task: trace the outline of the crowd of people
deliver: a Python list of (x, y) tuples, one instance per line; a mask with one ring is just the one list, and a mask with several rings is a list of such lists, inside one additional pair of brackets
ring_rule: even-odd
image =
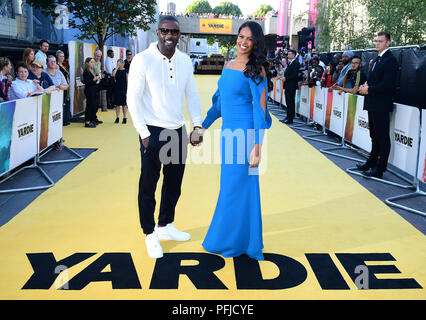
[(225, 14), (205, 13), (201, 14), (195, 13), (184, 13), (164, 12), (160, 12), (160, 16), (165, 16), (186, 17), (209, 18), (229, 19), (252, 20), (263, 20), (267, 18), (273, 17), (277, 17), (278, 12), (273, 10), (271, 10), (264, 16), (256, 16), (252, 14), (231, 15)]
[(349, 50), (335, 54), (327, 65), (321, 60), (319, 55), (314, 50), (307, 54), (303, 47), (299, 53), (294, 49), (274, 51), (269, 57), (269, 69), (273, 71), (271, 76), (283, 79), (287, 114), (287, 118), (280, 121), (286, 124), (291, 124), (295, 115), (295, 94), (297, 89), (304, 85), (325, 87), (329, 90), (338, 90), (339, 95), (343, 92), (364, 96), (364, 108), (368, 113), (369, 130), (372, 143), (372, 147), (368, 160), (362, 164), (357, 164), (357, 168), (362, 171), (365, 176), (381, 178), (386, 169), (391, 145), (389, 133), (390, 115), (393, 110), (393, 103), (395, 96), (396, 82), (399, 66), (398, 62), (389, 49), (391, 41), (391, 34), (385, 31), (381, 31), (377, 35), (375, 41), (378, 54), (376, 58), (365, 62), (368, 75), (367, 76), (362, 67), (362, 57)]
[[(332, 90), (338, 90), (339, 94), (343, 92), (357, 94), (361, 85), (366, 82), (367, 77), (362, 68), (362, 59), (360, 55), (355, 55), (353, 51), (347, 50), (341, 54), (337, 53), (332, 57), (331, 61), (326, 64), (320, 59), (320, 55), (316, 52), (315, 48), (308, 52), (304, 47), (298, 52), (293, 49), (278, 49), (274, 52), (271, 52), (268, 58), (272, 77), (279, 79), (287, 79), (284, 85), (286, 102), (290, 105), (290, 110), (293, 110), (294, 98), (294, 91), (304, 85), (308, 85), (309, 87), (318, 86)], [(292, 116), (290, 112), (290, 118), (281, 121), (285, 123), (292, 123)], [(368, 65), (371, 67), (371, 60)], [(288, 67), (292, 64), (291, 68)]]
[[(31, 48), (27, 48), (23, 50), (22, 60), (13, 65), (10, 59), (0, 56), (0, 102), (11, 101), (45, 93), (49, 94), (55, 90), (64, 90), (63, 113), (63, 126), (70, 125), (71, 116), (70, 109), (70, 77), (69, 66), (64, 52), (60, 50), (56, 51), (55, 55), (49, 54), (49, 41), (41, 40), (37, 51)], [(86, 59), (82, 81), (85, 85), (86, 106), (85, 115), (85, 127), (93, 128), (102, 123), (96, 115), (99, 108), (106, 111), (102, 106), (99, 92), (106, 89), (107, 109), (116, 109), (116, 118), (115, 123), (119, 123), (120, 110), (123, 114), (122, 124), (127, 123), (127, 106), (126, 102), (127, 76), (132, 58), (131, 50), (126, 50), (126, 59), (120, 59), (115, 63), (113, 50), (108, 50), (105, 62), (105, 71), (102, 73), (102, 50), (95, 50), (94, 56)], [(62, 148), (58, 143), (57, 148)]]
[[(297, 71), (298, 75), (298, 88), (302, 85), (315, 86), (319, 86), (354, 94), (358, 92), (359, 86), (366, 81), (366, 75), (362, 68), (362, 61), (361, 56), (354, 54), (351, 50), (347, 50), (341, 54), (336, 52), (330, 62), (326, 64), (320, 59), (320, 55), (313, 48), (312, 52), (307, 53), (303, 50), (296, 54), (299, 66)], [(270, 54), (270, 59), (271, 67), (275, 69), (274, 72), (278, 78), (283, 78), (289, 63), (288, 55), (283, 55), (281, 60), (276, 59), (280, 52), (276, 51), (275, 54)], [(276, 61), (275, 65), (272, 61)]]

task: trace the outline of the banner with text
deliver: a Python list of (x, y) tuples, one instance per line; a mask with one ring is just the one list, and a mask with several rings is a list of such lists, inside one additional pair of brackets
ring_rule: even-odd
[(347, 106), (346, 110), (345, 119), (345, 129), (344, 136), (345, 140), (355, 145), (368, 152), (370, 152), (371, 148), (371, 139), (369, 133), (368, 119), (368, 115), (367, 111), (363, 110), (364, 98), (363, 96), (349, 94), (345, 94), (345, 105)]
[(54, 91), (50, 94), (46, 94), (41, 97), (41, 105), (38, 109), (38, 125), (40, 129), (39, 132), (39, 152), (41, 152), (50, 146), (61, 138), (62, 138), (62, 132), (63, 128), (62, 123), (62, 112), (63, 90)]
[(391, 149), (389, 157), (389, 163), (406, 172), (413, 176), (416, 176), (416, 167), (418, 152), (420, 117), (420, 112), (418, 108), (400, 104), (395, 104), (391, 120), (390, 127)]
[(41, 96), (16, 100), (0, 104), (0, 126), (2, 129), (0, 135), (0, 176), (15, 168), (34, 157), (37, 153), (37, 139), (36, 128), (38, 103), (41, 101)]
[(205, 18), (201, 18), (200, 21), (200, 33), (211, 33), (218, 34), (216, 33), (225, 34), (232, 34), (232, 19), (221, 19)]
[(315, 90), (313, 110), (313, 116), (312, 120), (318, 124), (322, 126), (324, 125), (325, 121), (325, 110), (327, 95), (328, 89), (326, 88), (322, 88), (318, 86)]
[(418, 172), (417, 176), (419, 180), (426, 183), (426, 110), (422, 110), (421, 117), (421, 139), (420, 143), (419, 160), (418, 158), (419, 163)]
[(300, 115), (305, 117), (308, 118), (309, 116), (309, 98), (310, 90), (308, 86), (306, 85), (302, 85), (300, 91), (301, 89), (300, 98)]

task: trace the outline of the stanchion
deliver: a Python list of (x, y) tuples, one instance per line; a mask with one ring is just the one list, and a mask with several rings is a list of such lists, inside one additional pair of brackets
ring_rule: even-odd
[[(323, 112), (323, 119), (322, 132), (304, 136), (302, 137), (308, 140), (318, 141), (319, 142), (337, 146), (339, 146), (342, 144), (338, 142), (327, 141), (319, 138), (314, 138), (317, 137), (321, 137), (328, 136), (325, 128), (326, 116), (326, 112), (327, 111)], [(327, 107), (327, 102), (324, 103), (324, 100), (323, 102), (323, 106), (325, 106), (325, 111)]]
[(389, 180), (375, 177), (371, 177), (363, 175), (361, 172), (357, 171), (357, 167), (346, 168), (346, 172), (356, 175), (360, 176), (373, 180), (383, 183), (402, 188), (407, 189), (416, 189), (415, 185), (415, 181), (412, 181), (408, 178), (400, 174), (393, 170), (388, 168), (387, 171), (397, 177), (409, 183), (408, 185), (404, 184), (397, 183)]
[[(45, 189), (49, 188), (55, 185), (54, 181), (50, 178), (44, 170), (39, 166), (37, 162), (39, 146), (39, 138), (38, 140), (40, 130), (39, 125), (39, 121), (37, 121), (37, 115), (35, 121), (34, 127), (35, 125), (36, 144), (36, 148), (37, 152), (33, 159), (33, 163), (30, 165), (21, 168), (12, 174), (6, 177), (0, 181), (0, 185), (1, 184), (7, 181), (18, 174), (25, 170), (31, 169), (35, 169), (39, 171), (44, 179), (49, 183), (45, 185), (34, 186), (19, 188), (15, 188), (0, 190), (0, 194), (16, 192), (27, 191), (31, 191)], [(40, 107), (39, 101), (37, 101), (37, 107), (36, 105), (37, 113), (38, 115), (38, 110)], [(39, 96), (38, 99), (41, 99), (42, 96)]]
[[(408, 183), (408, 184), (399, 183), (382, 178), (372, 177), (366, 176), (361, 173), (356, 167), (346, 168), (346, 172), (353, 174), (377, 181), (383, 183), (397, 187), (408, 189), (416, 189), (416, 179), (417, 170), (414, 174), (414, 178), (409, 178), (399, 173), (394, 170), (388, 168), (387, 171), (393, 175)], [(417, 132), (419, 144), (417, 150), (415, 162), (418, 168), (418, 160), (420, 144), (421, 137), (420, 134), (421, 132), (420, 113), (418, 113), (417, 118), (418, 131)], [(398, 114), (398, 112), (395, 116), (394, 122), (396, 126)], [(408, 130), (407, 124), (403, 130)], [(414, 122), (410, 127), (415, 128)], [(403, 169), (399, 168), (405, 173), (407, 172)], [(408, 174), (412, 177), (412, 172)], [(407, 122), (408, 119), (403, 122)], [(398, 165), (395, 166), (398, 168)]]
[[(341, 137), (341, 142), (335, 145), (337, 146), (333, 147), (325, 148), (320, 149), (320, 152), (342, 158), (355, 161), (364, 161), (364, 159), (356, 158), (340, 154), (332, 151), (341, 150), (349, 150), (355, 152), (360, 155), (365, 157), (366, 159), (366, 156), (362, 155), (357, 149), (346, 143), (344, 138), (345, 134), (344, 135), (345, 129), (345, 125), (342, 125), (342, 131), (340, 135)], [(343, 114), (346, 114), (347, 108), (347, 107), (346, 103), (343, 103)]]
[(38, 166), (36, 161), (36, 157), (35, 156), (33, 164), (24, 167), (20, 169), (4, 179), (0, 181), (0, 185), (1, 184), (8, 180), (19, 173), (25, 170), (30, 169), (35, 169), (39, 171), (44, 178), (48, 181), (48, 185), (43, 185), (31, 187), (19, 188), (0, 190), (0, 194), (24, 191), (31, 191), (45, 189), (49, 188), (55, 185), (53, 181), (42, 168)]
[(39, 164), (50, 164), (65, 163), (81, 161), (85, 158), (84, 157), (80, 155), (80, 154), (64, 145), (62, 145), (64, 149), (73, 154), (78, 158), (68, 159), (56, 160), (44, 161), (40, 161), (40, 159), (48, 153), (53, 150), (53, 146), (49, 146), (51, 147), (47, 149), (41, 154), (38, 154), (36, 157), (36, 162)]
[[(406, 206), (397, 203), (394, 201), (405, 199), (419, 197), (426, 196), (426, 192), (420, 190), (420, 183), (419, 179), (415, 176), (414, 181), (415, 179), (414, 185), (415, 191), (411, 193), (396, 196), (385, 199), (385, 203), (389, 205), (417, 214), (424, 216), (426, 216), (426, 212), (422, 211)], [(420, 157), (420, 148), (422, 135), (422, 128), (420, 123), (419, 130), (418, 148), (417, 155), (416, 168), (415, 173), (418, 173)], [(424, 131), (426, 128), (423, 128)]]
[(407, 206), (404, 206), (395, 202), (395, 201), (405, 199), (412, 198), (420, 196), (426, 196), (426, 192), (423, 192), (420, 188), (419, 180), (417, 180), (415, 187), (416, 191), (408, 194), (405, 194), (385, 199), (385, 203), (391, 206), (392, 206), (417, 214), (424, 216), (426, 216), (426, 212), (418, 210), (415, 209)]

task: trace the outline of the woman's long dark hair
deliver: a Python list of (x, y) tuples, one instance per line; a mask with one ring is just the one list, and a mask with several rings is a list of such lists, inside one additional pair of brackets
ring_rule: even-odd
[(267, 76), (268, 82), (268, 91), (272, 87), (272, 83), (270, 79), (269, 66), (266, 59), (266, 54), (265, 39), (262, 28), (259, 24), (253, 21), (247, 21), (241, 25), (238, 31), (238, 35), (242, 28), (248, 27), (251, 31), (252, 35), (252, 39), (254, 44), (253, 48), (249, 56), (249, 60), (246, 64), (246, 67), (244, 71), (244, 76), (251, 78), (257, 85), (261, 82), (263, 78), (262, 73), (262, 67), (264, 67)]

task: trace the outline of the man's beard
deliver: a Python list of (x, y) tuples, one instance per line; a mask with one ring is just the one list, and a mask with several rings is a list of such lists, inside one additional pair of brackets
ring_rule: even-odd
[(171, 45), (166, 45), (166, 41), (165, 40), (161, 40), (163, 41), (160, 41), (160, 48), (165, 51), (169, 52), (173, 52), (175, 50), (177, 43), (173, 42), (172, 43)]

